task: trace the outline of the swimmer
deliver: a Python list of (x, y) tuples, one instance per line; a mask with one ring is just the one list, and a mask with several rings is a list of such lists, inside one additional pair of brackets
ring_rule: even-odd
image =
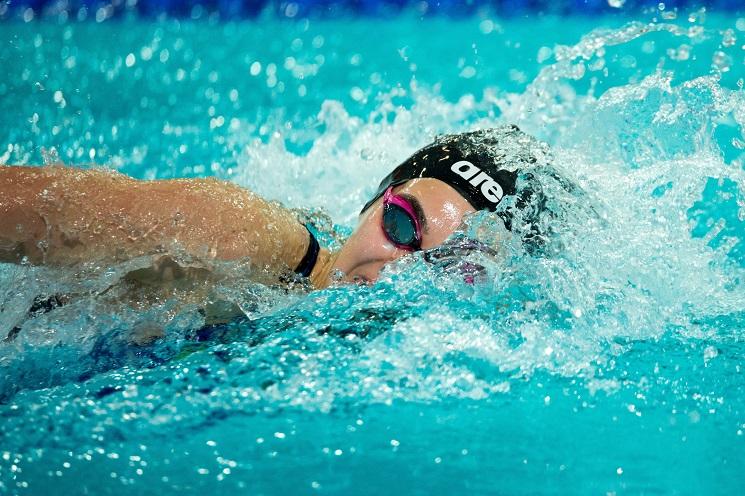
[(187, 270), (167, 258), (174, 254), (204, 261), (246, 261), (261, 274), (269, 274), (277, 281), (286, 280), (289, 271), (309, 280), (315, 288), (324, 288), (334, 281), (373, 283), (385, 265), (412, 252), (437, 248), (459, 228), (466, 216), (480, 210), (496, 211), (509, 230), (516, 210), (525, 208), (536, 189), (530, 172), (547, 148), (512, 125), (498, 128), (441, 137), (418, 151), (384, 178), (373, 197), (362, 207), (357, 228), (338, 252), (333, 253), (320, 246), (311, 229), (301, 224), (292, 212), (236, 185), (215, 179), (136, 180), (117, 173), (60, 166), (34, 167), (0, 166), (0, 262), (69, 266), (90, 261), (107, 264), (150, 255), (161, 276)]

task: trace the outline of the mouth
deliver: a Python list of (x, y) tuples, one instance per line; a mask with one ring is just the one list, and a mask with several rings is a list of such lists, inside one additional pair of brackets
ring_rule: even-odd
[(356, 275), (351, 278), (351, 282), (358, 285), (371, 285), (373, 281), (369, 278), (365, 276), (360, 275)]
[(358, 272), (362, 267), (372, 263), (380, 263), (379, 259), (368, 259), (362, 260), (358, 262), (348, 270), (337, 269), (340, 275), (341, 280), (358, 284), (368, 285), (374, 283), (377, 277), (370, 277), (362, 273)]

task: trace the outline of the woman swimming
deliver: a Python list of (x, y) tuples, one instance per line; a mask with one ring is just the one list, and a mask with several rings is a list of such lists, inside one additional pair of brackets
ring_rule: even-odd
[[(545, 157), (546, 147), (512, 125), (498, 128), (441, 137), (400, 164), (382, 181), (374, 197), (362, 208), (358, 227), (338, 252), (332, 253), (320, 247), (310, 229), (300, 223), (292, 212), (233, 184), (215, 179), (190, 179), (139, 181), (117, 173), (57, 166), (45, 167), (0, 167), (0, 262), (64, 265), (95, 261), (103, 264), (152, 255), (155, 267), (160, 263), (160, 274), (173, 273), (174, 267), (167, 256), (177, 254), (199, 260), (249, 260), (251, 267), (280, 281), (291, 270), (309, 279), (315, 288), (326, 287), (332, 280), (374, 282), (384, 265), (411, 252), (439, 247), (461, 225), (465, 216), (479, 210), (496, 211), (510, 230), (515, 211), (526, 208), (537, 188), (529, 170)], [(505, 197), (513, 197), (513, 201), (501, 204)]]

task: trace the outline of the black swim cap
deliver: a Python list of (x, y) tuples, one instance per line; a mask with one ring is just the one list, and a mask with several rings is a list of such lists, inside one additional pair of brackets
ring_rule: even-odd
[[(504, 197), (512, 195), (517, 196), (514, 207), (520, 208), (526, 205), (534, 190), (529, 181), (521, 181), (526, 187), (520, 187), (520, 177), (531, 178), (530, 170), (538, 163), (547, 163), (549, 154), (547, 145), (524, 133), (515, 124), (465, 133), (439, 136), (435, 141), (416, 152), (384, 178), (372, 199), (363, 207), (362, 212), (369, 208), (389, 187), (399, 185), (413, 179), (426, 177), (438, 179), (453, 187), (477, 210), (495, 211)], [(511, 215), (508, 209), (500, 209), (499, 213), (507, 228), (511, 228)]]

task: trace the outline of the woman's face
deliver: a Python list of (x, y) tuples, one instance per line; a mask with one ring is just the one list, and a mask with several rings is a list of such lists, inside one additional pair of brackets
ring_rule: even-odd
[[(411, 180), (394, 188), (393, 193), (407, 201), (418, 211), (422, 218), (418, 219), (421, 229), (421, 248), (425, 250), (438, 246), (448, 238), (460, 225), (465, 215), (476, 210), (453, 188), (440, 180), (429, 178)], [(411, 251), (394, 245), (385, 234), (383, 228), (383, 198), (382, 196), (361, 215), (358, 227), (341, 249), (332, 268), (341, 271), (344, 276), (342, 280), (367, 283), (375, 281), (384, 265), (409, 253)]]

